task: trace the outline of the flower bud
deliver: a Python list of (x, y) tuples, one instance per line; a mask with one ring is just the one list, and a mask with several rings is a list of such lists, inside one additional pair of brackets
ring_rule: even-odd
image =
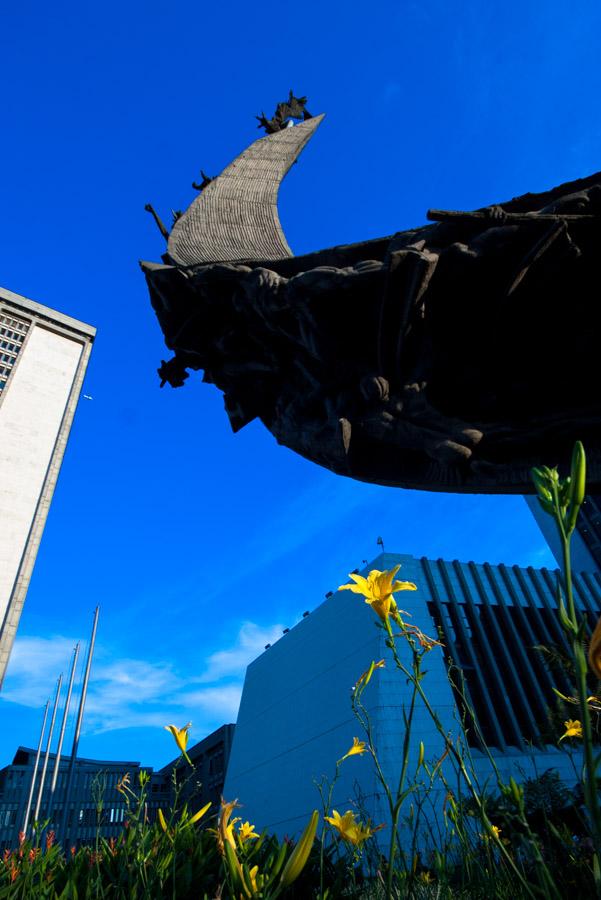
[(282, 873), (280, 880), (282, 887), (287, 887), (295, 881), (302, 871), (306, 863), (314, 841), (319, 819), (319, 815), (316, 809), (292, 853)]
[(567, 522), (568, 533), (574, 530), (579, 511), (585, 496), (586, 484), (586, 460), (584, 448), (581, 442), (577, 441), (574, 446), (571, 464), (569, 507)]

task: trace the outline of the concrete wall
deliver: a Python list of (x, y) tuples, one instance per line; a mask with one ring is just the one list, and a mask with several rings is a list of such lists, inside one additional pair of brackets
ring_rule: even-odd
[(34, 324), (19, 361), (12, 374), (0, 410), (0, 514), (0, 619), (5, 616), (44, 482), (82, 352), (83, 344)]
[(0, 287), (0, 310), (30, 322), (29, 331), (0, 398), (0, 688), (4, 677), (52, 497), (56, 484), (95, 334), (95, 328)]
[[(352, 686), (373, 660), (386, 659), (386, 668), (376, 670), (363, 698), (373, 724), (375, 742), (387, 778), (397, 782), (400, 770), (400, 749), (405, 731), (402, 707), (410, 695), (403, 675), (395, 669), (384, 643), (385, 633), (377, 626), (378, 618), (360, 596), (347, 591), (335, 593), (248, 667), (225, 786), (226, 799), (237, 797), (243, 805), (243, 816), (278, 834), (295, 835), (304, 826), (312, 810), (321, 806), (315, 780), (334, 777), (336, 763), (351, 746), (353, 737), (365, 738), (360, 725), (353, 714), (350, 699)], [(366, 754), (349, 758), (342, 764), (331, 805), (342, 813), (354, 805), (359, 793), (368, 816), (378, 822), (386, 820), (385, 805), (372, 761)], [(441, 718), (449, 728), (453, 725), (454, 705), (441, 653), (436, 649), (428, 660), (428, 685)], [(415, 718), (413, 750), (414, 759), (420, 739), (425, 741), (429, 753), (441, 752), (442, 741), (434, 735), (428, 712), (419, 703)], [(431, 634), (433, 625), (418, 591), (398, 593), (398, 604), (413, 616), (409, 620)], [(415, 580), (417, 560), (384, 553), (372, 565), (383, 570), (404, 559), (399, 578)]]
[[(226, 800), (237, 798), (243, 805), (241, 815), (279, 835), (298, 835), (314, 809), (322, 809), (314, 780), (334, 775), (336, 762), (351, 745), (353, 736), (366, 737), (351, 710), (350, 689), (372, 660), (386, 659), (386, 667), (375, 671), (364, 696), (372, 724), (374, 743), (387, 782), (396, 790), (402, 767), (405, 720), (410, 692), (405, 676), (395, 667), (376, 616), (360, 596), (347, 591), (335, 593), (248, 666), (224, 791)], [(342, 764), (330, 807), (342, 812), (355, 807), (376, 824), (390, 822), (385, 795), (378, 781), (371, 758), (366, 754), (349, 758)], [(427, 603), (430, 598), (422, 562), (409, 556), (382, 553), (368, 568), (387, 569), (400, 562), (399, 578), (417, 583), (418, 590), (397, 593), (397, 604), (406, 612), (405, 620), (436, 638)], [(457, 738), (463, 733), (441, 648), (434, 648), (424, 659), (424, 690), (441, 723), (442, 732)], [(518, 780), (556, 767), (568, 784), (574, 781), (574, 767), (566, 754), (553, 747), (528, 753), (512, 748), (494, 754), (505, 781), (513, 775)], [(424, 743), (426, 761), (437, 762), (444, 752), (445, 743), (424, 703), (418, 700), (414, 713), (408, 780), (415, 774), (420, 740)], [(496, 782), (487, 756), (472, 749), (470, 767), (482, 787), (496, 793)], [(442, 786), (431, 792), (427, 808), (433, 826), (441, 826), (445, 790)], [(402, 639), (398, 643), (400, 658), (408, 664), (411, 653)], [(446, 761), (442, 770), (451, 784), (456, 785), (452, 767)], [(390, 839), (389, 828), (379, 834), (384, 842)]]

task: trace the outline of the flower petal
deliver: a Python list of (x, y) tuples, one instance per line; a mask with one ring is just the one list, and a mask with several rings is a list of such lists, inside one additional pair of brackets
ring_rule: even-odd
[(417, 587), (414, 583), (406, 581), (395, 581), (391, 588), (391, 592), (406, 590), (417, 590)]

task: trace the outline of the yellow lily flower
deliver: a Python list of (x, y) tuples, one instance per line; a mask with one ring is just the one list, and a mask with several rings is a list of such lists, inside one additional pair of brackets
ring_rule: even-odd
[(601, 679), (601, 617), (597, 623), (590, 641), (588, 653), (588, 659), (590, 667), (597, 677)]
[(253, 839), (257, 839), (261, 836), (255, 831), (254, 825), (251, 825), (248, 821), (240, 824), (238, 834), (238, 838), (241, 844), (248, 840)]
[(386, 621), (390, 615), (398, 615), (397, 604), (392, 595), (395, 591), (404, 590), (417, 590), (416, 585), (410, 582), (394, 581), (394, 577), (400, 568), (399, 564), (392, 569), (384, 571), (371, 570), (366, 579), (362, 576), (352, 573), (348, 576), (356, 583), (339, 586), (338, 590), (348, 590), (364, 596), (365, 600), (375, 611), (382, 621)]
[(178, 728), (174, 725), (165, 726), (165, 730), (169, 731), (172, 735), (175, 741), (177, 746), (181, 753), (192, 766), (192, 764), (186, 750), (189, 738), (189, 734), (188, 733), (192, 723), (190, 722), (181, 728)]
[(561, 736), (560, 741), (566, 738), (570, 737), (583, 738), (582, 726), (580, 720), (566, 720), (564, 724), (566, 728), (566, 732)]
[(495, 839), (504, 843), (505, 839), (502, 840), (500, 836), (501, 834), (501, 829), (497, 826), (491, 824), (490, 832), (486, 833), (480, 833), (480, 837), (485, 841), (490, 841), (491, 839)]
[(381, 825), (374, 829), (369, 824), (365, 825), (355, 819), (353, 812), (349, 810), (341, 817), (337, 810), (333, 810), (331, 817), (325, 815), (324, 819), (336, 830), (344, 841), (358, 847), (360, 846), (377, 831), (385, 826)]
[(342, 758), (343, 760), (353, 755), (359, 755), (367, 752), (366, 743), (365, 741), (361, 741), (356, 737), (354, 737), (352, 746), (348, 751)]
[(218, 820), (217, 835), (217, 842), (219, 851), (223, 856), (225, 852), (225, 845), (227, 842), (235, 853), (236, 850), (236, 843), (234, 837), (234, 826), (239, 820), (239, 818), (230, 819), (233, 810), (240, 804), (235, 800), (227, 803), (222, 802)]
[(420, 873), (418, 877), (421, 882), (426, 885), (430, 885), (434, 880), (430, 872), (426, 871)]

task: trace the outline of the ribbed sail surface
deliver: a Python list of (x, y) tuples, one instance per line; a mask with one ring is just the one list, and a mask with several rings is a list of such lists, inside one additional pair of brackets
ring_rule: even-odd
[(281, 259), (293, 256), (284, 235), (278, 217), (277, 200), (280, 183), (323, 119), (320, 115), (256, 141), (203, 190), (173, 227), (168, 243), (168, 253), (176, 264), (182, 265), (241, 260)]

